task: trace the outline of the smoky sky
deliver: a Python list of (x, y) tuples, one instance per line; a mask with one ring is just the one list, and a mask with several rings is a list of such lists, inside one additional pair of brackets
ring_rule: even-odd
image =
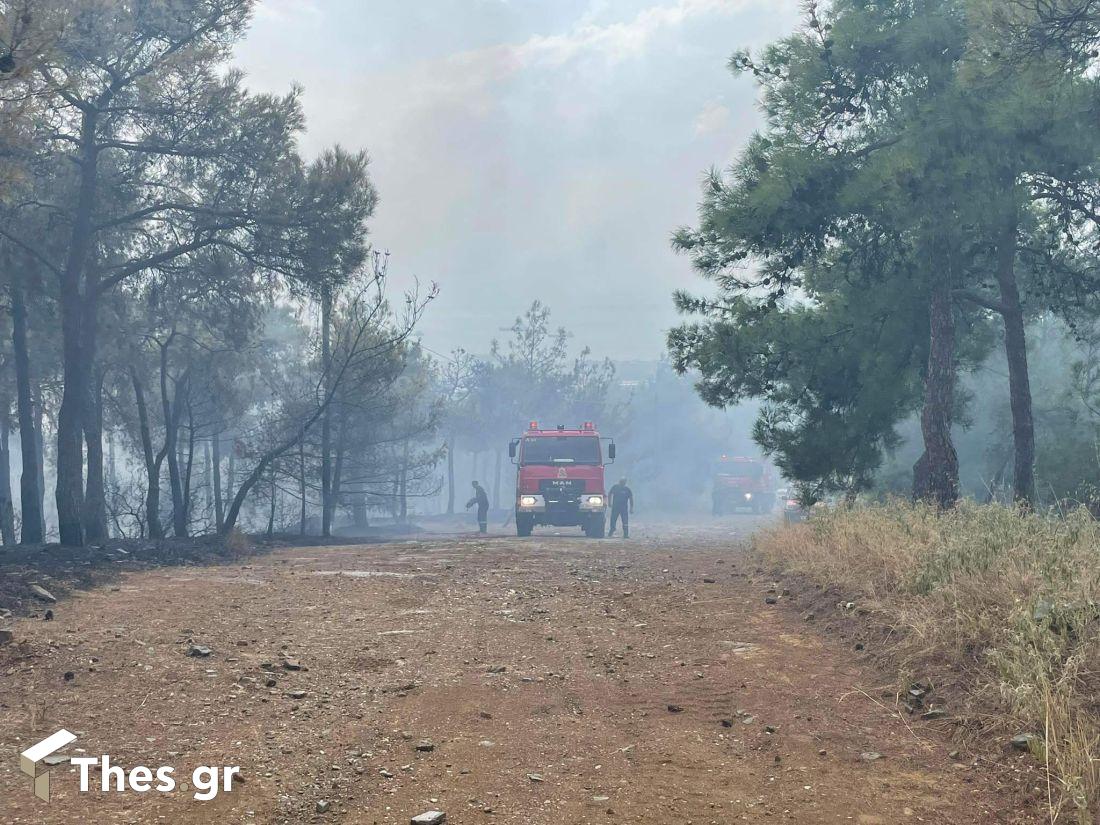
[(602, 357), (656, 359), (664, 350), (664, 332), (677, 321), (670, 294), (679, 287), (703, 288), (686, 259), (671, 252), (668, 237), (676, 227), (694, 222), (701, 178), (710, 167), (725, 167), (761, 121), (752, 82), (729, 74), (725, 64), (736, 48), (760, 46), (788, 33), (798, 20), (798, 0), (269, 0), (261, 2), (249, 34), (236, 53), (254, 91), (286, 92), (294, 83), (302, 85), (309, 129), (302, 145), (307, 156), (333, 144), (369, 151), (381, 201), (370, 226), (373, 243), (390, 251), (395, 287), (406, 288), (415, 279), (438, 282), (442, 293), (421, 325), (424, 344), (441, 353), (460, 346), (479, 353), (536, 297), (550, 306), (554, 319)]

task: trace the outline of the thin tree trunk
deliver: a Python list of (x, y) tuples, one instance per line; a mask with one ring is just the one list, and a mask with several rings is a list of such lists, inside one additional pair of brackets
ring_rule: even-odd
[(306, 470), (304, 440), (299, 446), (299, 486), (301, 502), (300, 503), (300, 535), (305, 537), (307, 530), (307, 491)]
[(189, 531), (192, 506), (192, 484), (196, 442), (193, 412), (189, 399), (188, 401), (188, 433), (185, 469), (182, 480), (183, 520), (185, 530)]
[(42, 390), (40, 385), (37, 389), (37, 402), (35, 406), (36, 423), (34, 428), (35, 442), (35, 468), (38, 481), (37, 486), (40, 493), (38, 510), (39, 516), (39, 530), (42, 536), (47, 536), (47, 532), (45, 514), (46, 510), (45, 503), (46, 488), (45, 477), (45, 411), (42, 399)]
[(1015, 269), (1017, 245), (1018, 215), (1014, 212), (1004, 229), (999, 242), (997, 261), (997, 274), (1005, 333), (1005, 348), (1008, 371), (1015, 454), (1013, 483), (1015, 501), (1032, 507), (1036, 500), (1034, 471), (1035, 455), (1035, 438), (1024, 318)]
[(344, 472), (347, 459), (347, 448), (346, 450), (348, 420), (346, 411), (342, 411), (338, 421), (338, 425), (336, 429), (336, 438), (332, 447), (333, 461), (332, 478), (330, 488), (330, 497), (332, 505), (332, 527), (335, 523), (337, 508), (341, 505), (344, 479)]
[(182, 414), (182, 405), (186, 375), (175, 382), (174, 393), (170, 397), (168, 389), (168, 351), (175, 333), (160, 346), (160, 385), (162, 413), (165, 424), (165, 451), (168, 463), (169, 477), (173, 508), (173, 532), (176, 537), (187, 537), (186, 509), (183, 497), (183, 487), (179, 463), (178, 431)]
[(914, 498), (932, 502), (945, 509), (955, 506), (958, 496), (958, 461), (951, 434), (956, 368), (955, 357), (956, 335), (953, 311), (950, 270), (945, 268), (932, 288), (930, 299), (930, 342), (921, 425), (925, 451), (914, 469)]
[(10, 424), (8, 413), (10, 406), (10, 401), (6, 398), (0, 410), (0, 536), (4, 546), (11, 546), (16, 544), (14, 516), (14, 509), (11, 489), (10, 466), (11, 457), (10, 446)]
[(107, 459), (107, 485), (110, 491), (117, 488), (118, 480), (118, 473), (117, 460), (115, 431), (112, 430), (107, 432), (107, 444), (108, 448)]
[(276, 497), (277, 493), (276, 478), (276, 474), (273, 466), (270, 473), (270, 502), (268, 522), (266, 532), (269, 539), (274, 535), (274, 525), (276, 509)]
[(399, 480), (399, 520), (401, 524), (406, 524), (408, 520), (408, 476), (409, 454), (409, 441), (405, 438), (403, 445), (401, 468)]
[(224, 503), (222, 493), (221, 466), (221, 454), (222, 432), (217, 432), (212, 439), (213, 467), (213, 487), (216, 530), (220, 533), (224, 518)]
[(43, 490), (40, 484), (38, 461), (38, 438), (36, 434), (34, 406), (32, 398), (29, 352), (27, 330), (27, 315), (22, 279), (14, 276), (11, 280), (11, 289), (13, 328), (13, 346), (16, 380), (16, 400), (21, 452), (20, 496), (22, 523), (21, 528), (21, 541), (25, 544), (38, 544), (44, 541), (42, 505)]
[(78, 289), (78, 285), (63, 284), (60, 297), (63, 335), (63, 394), (58, 416), (57, 453), (57, 476), (55, 494), (58, 516), (59, 537), (62, 544), (78, 546), (84, 544), (83, 517), (84, 480), (83, 475), (83, 427), (81, 410), (85, 402), (87, 378), (83, 373), (84, 360), (80, 351), (80, 323), (81, 307), (71, 305), (81, 299), (67, 294), (70, 289)]
[(87, 472), (83, 523), (86, 542), (101, 541), (107, 537), (106, 499), (104, 476), (103, 435), (103, 416), (102, 393), (104, 376), (96, 367), (95, 318), (94, 302), (90, 301), (85, 310), (85, 355), (89, 377), (82, 418), (86, 450)]
[(84, 541), (83, 517), (84, 511), (83, 445), (84, 435), (82, 415), (89, 380), (82, 328), (84, 322), (96, 323), (95, 312), (85, 315), (84, 303), (93, 296), (88, 294), (85, 270), (94, 235), (93, 223), (98, 179), (97, 115), (86, 110), (82, 115), (80, 143), (78, 152), (79, 179), (75, 210), (65, 263), (60, 276), (59, 298), (62, 339), (63, 390), (58, 415), (56, 483), (55, 492), (58, 517), (59, 539), (63, 545), (82, 545)]
[(110, 536), (110, 525), (114, 524), (114, 536), (125, 536), (120, 523), (118, 509), (118, 476), (116, 443), (116, 434), (114, 430), (108, 429), (106, 433), (107, 454), (106, 469), (106, 500), (108, 519), (108, 536)]
[(447, 441), (447, 486), (448, 486), (446, 515), (454, 515), (455, 511), (455, 470), (454, 453), (455, 437), (452, 433)]
[(203, 464), (204, 488), (203, 503), (204, 519), (209, 518), (208, 514), (213, 513), (213, 493), (214, 487), (211, 448), (210, 440), (204, 438), (203, 443)]
[(158, 454), (154, 455), (144, 389), (135, 368), (131, 368), (131, 376), (139, 422), (140, 438), (147, 477), (146, 500), (146, 518), (149, 537), (153, 539), (163, 539), (163, 531), (160, 519), (160, 475), (162, 463), (166, 452), (163, 448)]
[[(322, 509), (322, 537), (331, 537), (332, 522), (334, 513), (334, 504), (332, 500), (331, 404), (324, 411), (321, 421), (321, 487)], [(321, 312), (322, 336), (322, 347), (321, 366), (326, 398), (330, 391), (331, 353), (331, 329), (332, 299), (331, 286), (326, 282), (322, 289)]]
[[(236, 439), (234, 435), (230, 448), (227, 472), (224, 500), (231, 503), (234, 499), (236, 494)], [(225, 519), (222, 520), (224, 525)]]
[(354, 485), (355, 489), (352, 495), (352, 508), (353, 522), (356, 527), (361, 529), (369, 527), (368, 507), (367, 500), (367, 494), (365, 482), (360, 481)]

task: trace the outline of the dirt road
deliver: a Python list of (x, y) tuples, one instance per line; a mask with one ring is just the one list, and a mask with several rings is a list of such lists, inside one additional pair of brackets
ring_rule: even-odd
[[(277, 822), (404, 823), (428, 809), (446, 811), (449, 823), (795, 823), (1028, 822), (1005, 768), (996, 773), (948, 756), (954, 747), (933, 724), (901, 720), (889, 698), (890, 680), (847, 644), (802, 617), (805, 607), (778, 589), (778, 604), (765, 604), (769, 581), (746, 560), (733, 533), (753, 526), (747, 517), (698, 531), (656, 530), (629, 541), (563, 537), (427, 538), (383, 545), (285, 550), (222, 567), (165, 569), (128, 575), (117, 585), (79, 594), (54, 606), (55, 620), (25, 619), (15, 623), (17, 643), (0, 649), (0, 822)], [(80, 794), (75, 767), (53, 767), (51, 804), (36, 800), (16, 754), (61, 726), (78, 734), (70, 755), (109, 755), (114, 765), (173, 766), (177, 787), (170, 793), (102, 793), (94, 771), (91, 791)], [(245, 782), (205, 803), (180, 786), (197, 766), (240, 766)], [(210, 648), (208, 656), (187, 655), (193, 644)]]

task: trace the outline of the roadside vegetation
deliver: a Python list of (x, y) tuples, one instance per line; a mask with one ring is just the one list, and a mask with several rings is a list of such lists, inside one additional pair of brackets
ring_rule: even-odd
[(985, 733), (1026, 748), (1048, 768), (1050, 821), (1089, 824), (1100, 800), (1100, 707), (1100, 554), (1100, 525), (1084, 507), (1055, 517), (1001, 506), (964, 503), (946, 513), (931, 506), (895, 502), (871, 507), (821, 511), (806, 523), (762, 533), (755, 542), (758, 555), (768, 564), (840, 592), (892, 629), (890, 653), (905, 683), (947, 667), (958, 672), (973, 701), (968, 709), (950, 708)]
[(712, 288), (706, 295), (676, 294), (685, 321), (667, 337), (675, 367), (700, 376), (696, 390), (713, 407), (759, 402), (753, 436), (808, 505), (827, 498), (907, 496), (911, 502), (822, 511), (807, 524), (763, 534), (756, 545), (766, 563), (835, 590), (882, 621), (905, 688), (930, 673), (950, 674), (969, 695), (951, 709), (966, 726), (1030, 751), (1048, 769), (1050, 821), (1091, 823), (1100, 806), (1100, 707), (1097, 703), (1100, 614), (1096, 376), (1100, 330), (1100, 146), (1094, 124), (1100, 108), (1100, 5), (1092, 0), (929, 0), (917, 3), (808, 0), (800, 27), (765, 48), (735, 53), (729, 64), (734, 75), (752, 75), (766, 121), (727, 169), (711, 171), (704, 181), (697, 224), (677, 230), (672, 241)]

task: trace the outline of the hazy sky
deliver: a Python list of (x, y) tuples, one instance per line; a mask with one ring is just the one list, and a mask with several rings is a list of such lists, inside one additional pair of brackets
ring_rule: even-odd
[(399, 286), (415, 277), (440, 284), (441, 296), (422, 325), (424, 343), (442, 353), (460, 345), (479, 353), (537, 296), (552, 308), (554, 320), (574, 332), (576, 342), (614, 359), (655, 358), (664, 351), (664, 332), (677, 321), (671, 291), (700, 283), (685, 260), (671, 252), (668, 237), (677, 226), (694, 221), (701, 177), (710, 166), (725, 166), (759, 122), (752, 83), (730, 75), (724, 64), (737, 47), (761, 45), (792, 30), (800, 0), (262, 0), (249, 37), (237, 51), (254, 90), (282, 91), (301, 83), (309, 128), (304, 147), (309, 154), (334, 143), (368, 150), (382, 201), (370, 228), (375, 243), (392, 251), (391, 269)]

